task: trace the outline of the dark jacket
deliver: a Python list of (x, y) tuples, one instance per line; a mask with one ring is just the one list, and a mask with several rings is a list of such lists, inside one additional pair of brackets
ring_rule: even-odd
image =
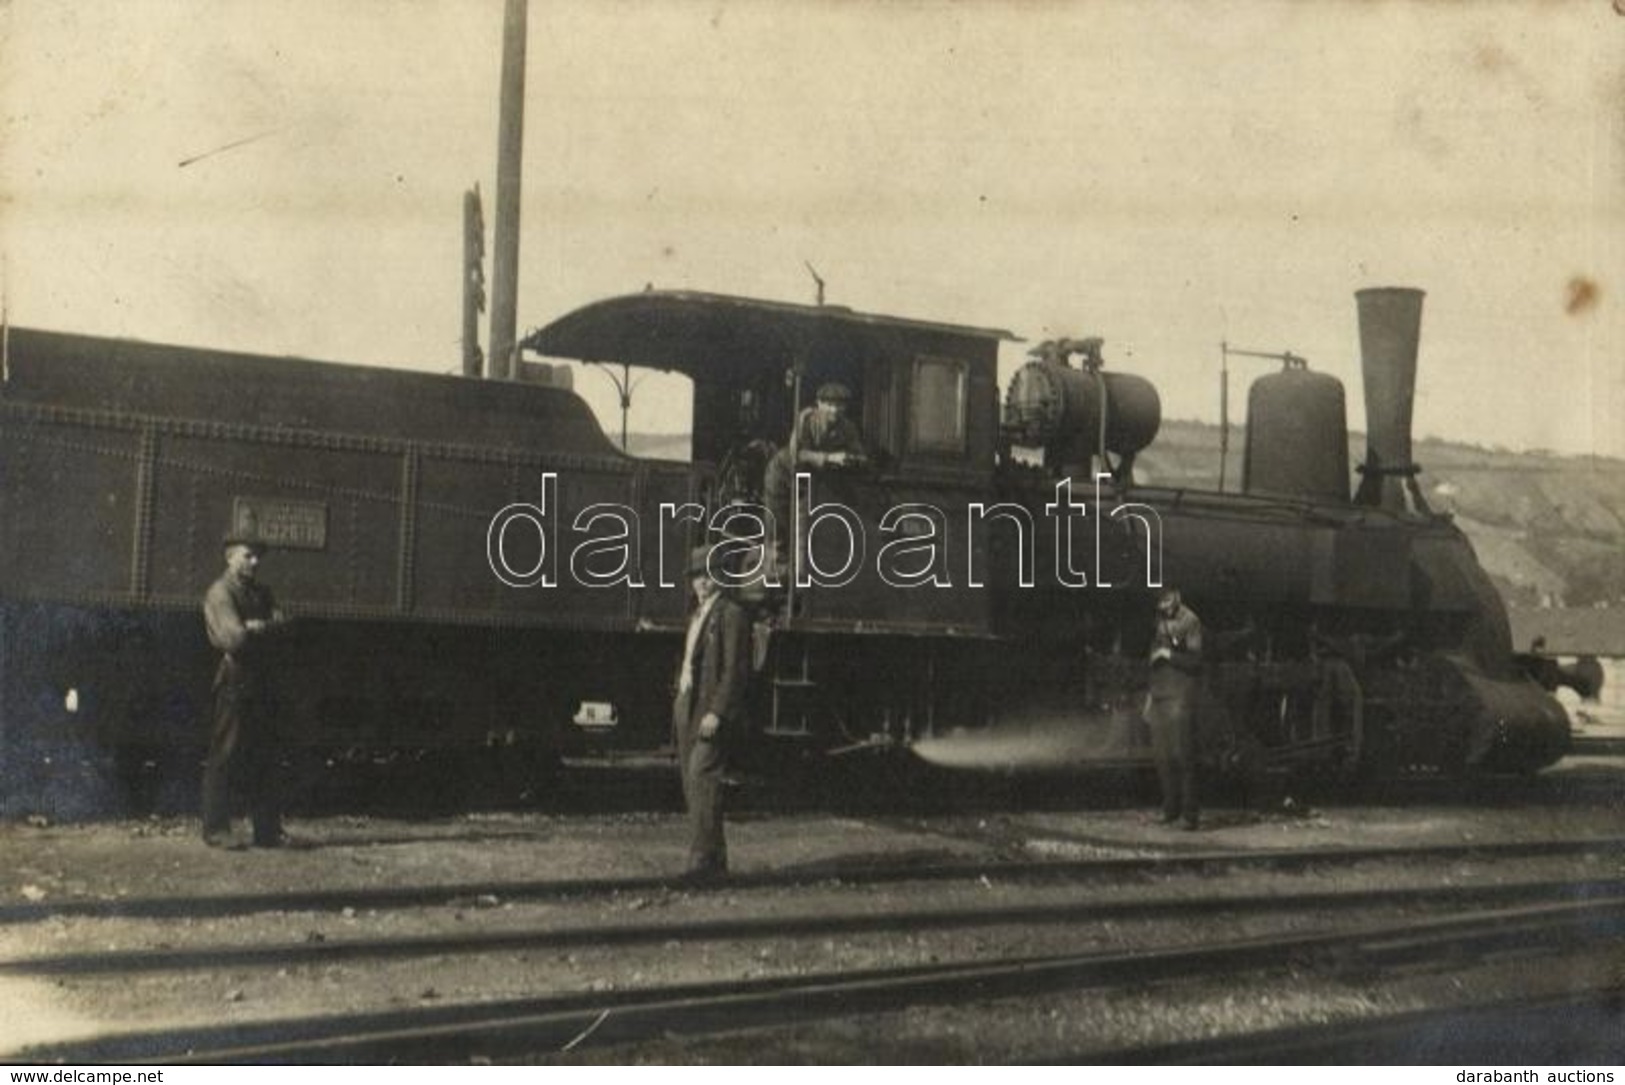
[(679, 696), (677, 710), (679, 727), (691, 721), (695, 724), (708, 713), (715, 713), (720, 718), (719, 735), (737, 734), (745, 725), (751, 657), (751, 622), (743, 607), (725, 593), (718, 596), (707, 615), (695, 646), (693, 685), (688, 694)]
[(804, 408), (797, 419), (790, 443), (798, 459), (800, 453), (809, 452), (831, 453), (840, 452), (862, 456), (866, 454), (860, 430), (851, 418), (844, 416), (832, 421), (826, 420), (817, 406)]
[(1182, 605), (1172, 618), (1157, 614), (1151, 646), (1152, 655), (1164, 650), (1170, 654), (1170, 659), (1153, 661), (1153, 671), (1165, 664), (1186, 675), (1197, 675), (1202, 671), (1204, 646), (1202, 627), (1199, 618), (1187, 607)]

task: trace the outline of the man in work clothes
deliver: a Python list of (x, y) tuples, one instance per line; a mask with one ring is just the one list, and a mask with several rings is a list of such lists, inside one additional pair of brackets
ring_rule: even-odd
[(745, 609), (722, 591), (714, 570), (710, 569), (711, 548), (701, 547), (692, 551), (686, 571), (697, 603), (688, 623), (684, 652), (677, 679), (673, 713), (673, 727), (690, 830), (687, 880), (702, 881), (720, 878), (727, 870), (723, 820), (723, 782), (728, 746), (739, 738), (745, 728), (750, 661), (751, 627)]
[(1150, 657), (1150, 689), (1145, 716), (1148, 724), (1162, 795), (1162, 820), (1167, 823), (1180, 822), (1187, 831), (1199, 828), (1198, 756), (1195, 711), (1202, 664), (1202, 628), (1200, 620), (1183, 602), (1178, 590), (1164, 588), (1159, 594)]
[(794, 534), (794, 475), (798, 470), (859, 467), (866, 463), (867, 456), (860, 430), (847, 414), (851, 398), (849, 388), (838, 382), (828, 382), (818, 388), (815, 404), (802, 410), (795, 421), (788, 443), (769, 459), (764, 472), (763, 501), (774, 518), (775, 548), (781, 562), (790, 552), (785, 542)]
[(213, 726), (203, 774), (202, 823), (204, 842), (213, 847), (229, 846), (231, 829), (230, 781), (234, 773), (247, 791), (255, 847), (279, 847), (284, 841), (281, 822), (281, 797), (276, 776), (277, 748), (272, 694), (266, 669), (266, 641), (287, 622), (268, 588), (256, 580), (263, 547), (247, 537), (229, 536), (223, 541), (226, 570), (208, 589), (203, 602), (204, 619), (211, 644), (222, 653), (213, 686)]

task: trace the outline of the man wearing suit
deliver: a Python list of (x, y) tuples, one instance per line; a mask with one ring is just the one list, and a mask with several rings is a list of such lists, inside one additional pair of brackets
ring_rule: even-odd
[(673, 728), (690, 828), (687, 881), (713, 881), (726, 873), (727, 861), (723, 822), (723, 780), (728, 749), (744, 732), (750, 664), (750, 621), (744, 609), (723, 591), (709, 563), (713, 556), (708, 546), (693, 550), (686, 570), (697, 603), (689, 620), (683, 657), (677, 678), (673, 715)]

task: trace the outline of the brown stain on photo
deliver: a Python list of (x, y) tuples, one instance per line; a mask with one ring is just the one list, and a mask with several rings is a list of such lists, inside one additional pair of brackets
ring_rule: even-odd
[(1599, 296), (1599, 288), (1593, 280), (1584, 276), (1575, 276), (1567, 282), (1567, 301), (1564, 309), (1569, 315), (1574, 316), (1587, 312), (1596, 306)]
[(1516, 62), (1502, 47), (1494, 43), (1479, 45), (1474, 52), (1473, 60), (1476, 67), (1481, 71), (1490, 75), (1498, 75), (1516, 67)]

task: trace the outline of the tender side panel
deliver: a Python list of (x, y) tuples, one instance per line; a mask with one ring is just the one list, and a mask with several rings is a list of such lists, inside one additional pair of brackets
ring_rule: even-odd
[[(536, 504), (541, 497), (541, 470), (494, 458), (481, 460), (442, 454), (425, 454), (420, 458), (416, 490), (416, 557), (413, 570), (414, 598), (420, 610), (433, 613), (467, 613), (495, 615), (515, 606), (521, 589), (505, 586), (494, 572), (487, 558), (487, 535), (493, 519), (502, 509), (517, 502)], [(503, 537), (516, 567), (527, 568), (534, 562), (534, 535), (519, 524)]]
[(0, 592), (13, 596), (75, 599), (118, 598), (131, 592), (135, 568), (138, 483), (143, 437), (137, 429), (50, 422), (0, 414), (0, 554)]
[(555, 467), (556, 507), (550, 504), (548, 522), (554, 530), (548, 545), (555, 548), (554, 584), (510, 593), (508, 605), (526, 614), (563, 616), (586, 627), (626, 628), (633, 619), (632, 589), (627, 578), (635, 572), (637, 525), (632, 519), (637, 501), (634, 472), (627, 470), (608, 471), (586, 467)]
[[(614, 630), (628, 628), (652, 606), (632, 585), (658, 583), (658, 501), (687, 501), (691, 490), (685, 473), (673, 473), (648, 493), (647, 476), (628, 461), (483, 459), (427, 449), (419, 455), (414, 485), (415, 515), (411, 526), (412, 612), (421, 618)], [(666, 602), (653, 610), (680, 621), (682, 608)], [(681, 545), (675, 545), (671, 560), (681, 562)]]
[(686, 517), (698, 507), (708, 516), (715, 511), (705, 503), (709, 493), (701, 491), (702, 470), (684, 465), (655, 463), (642, 465), (638, 485), (638, 505), (643, 589), (634, 593), (635, 617), (640, 622), (674, 626), (685, 622), (688, 590), (684, 569), (689, 552), (705, 536), (704, 523)]
[(275, 548), (267, 573), (284, 603), (320, 612), (381, 612), (397, 605), (400, 526), (402, 518), (401, 453), (395, 452), (176, 434), (163, 436), (158, 444), (151, 570), (152, 592), (159, 597), (191, 599), (219, 573), (221, 534), (233, 526), (272, 542)]
[[(230, 529), (269, 541), (268, 577), (285, 606), (306, 616), (597, 629), (627, 629), (640, 617), (681, 620), (680, 568), (672, 577), (673, 590), (646, 602), (630, 584), (658, 584), (661, 545), (673, 567), (681, 563), (692, 525), (660, 518), (659, 505), (695, 499), (687, 468), (647, 473), (631, 461), (562, 457), (558, 461), (488, 450), (245, 428), (49, 412), (18, 406), (0, 416), (0, 534), (8, 559), (0, 565), (0, 591), (16, 597), (98, 604), (127, 603), (190, 609), (220, 569), (220, 539)], [(505, 567), (493, 567), (491, 526), (514, 505), (524, 510), (499, 533)]]

